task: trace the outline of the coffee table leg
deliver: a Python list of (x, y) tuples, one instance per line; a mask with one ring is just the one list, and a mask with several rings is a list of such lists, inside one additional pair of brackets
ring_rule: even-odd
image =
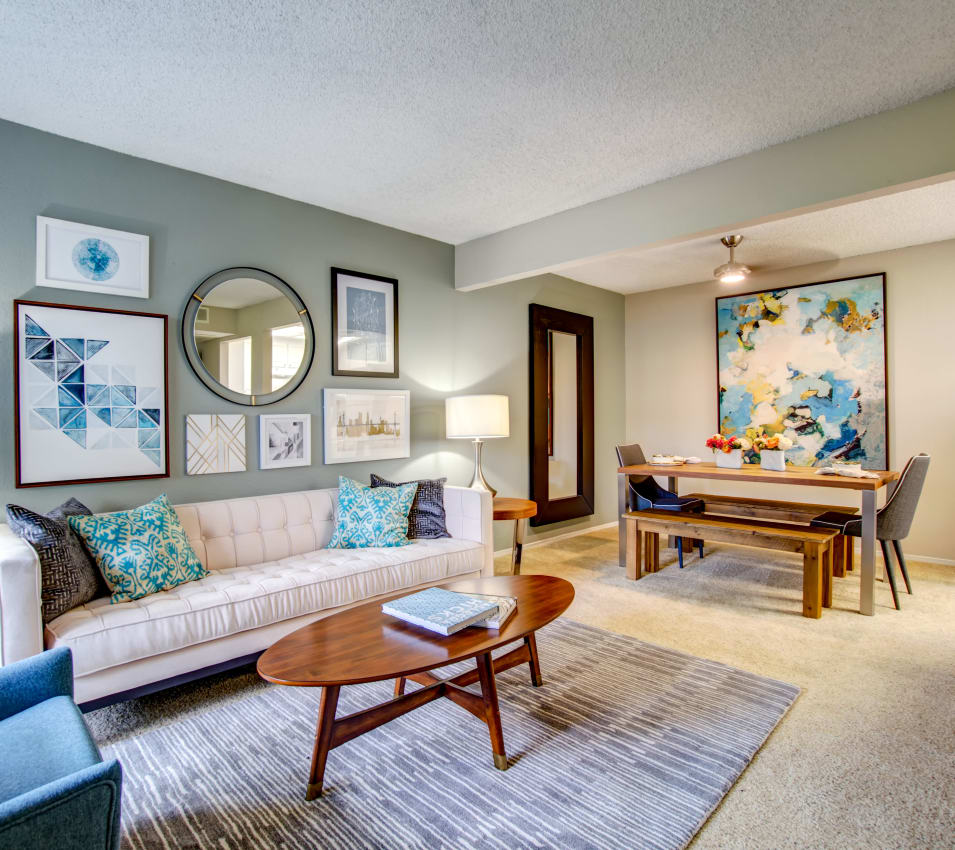
[(325, 766), (335, 719), (340, 688), (338, 685), (324, 687), (322, 691), (316, 735), (306, 796), (306, 800), (312, 800), (320, 796), (322, 792)]
[(503, 734), (499, 710), (493, 662), (491, 653), (485, 653), (476, 657), (477, 668), (485, 709), (485, 717), (489, 730), (495, 767), (500, 770), (507, 770), (507, 759), (504, 746)]
[(536, 687), (542, 686), (543, 682), (540, 667), (535, 634), (531, 633), (525, 637), (524, 641), (530, 656), (529, 664), (532, 684)]
[(394, 697), (398, 697), (402, 696), (405, 692), (405, 688), (406, 680), (404, 677), (400, 677), (395, 680), (394, 691)]

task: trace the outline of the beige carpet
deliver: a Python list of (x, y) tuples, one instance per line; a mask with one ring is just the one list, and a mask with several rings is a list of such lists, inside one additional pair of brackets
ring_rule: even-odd
[[(555, 574), (573, 582), (577, 595), (567, 617), (799, 685), (804, 693), (692, 843), (692, 848), (918, 847), (955, 848), (955, 567), (909, 563), (915, 596), (902, 595), (902, 612), (894, 611), (887, 584), (877, 582), (876, 617), (858, 615), (858, 573), (835, 582), (833, 607), (818, 621), (801, 617), (801, 562), (796, 556), (743, 547), (707, 546), (705, 559), (688, 556), (684, 571), (677, 569), (675, 550), (661, 550), (663, 571), (630, 583), (617, 565), (616, 531), (603, 531), (525, 550), (523, 572)], [(509, 569), (508, 558), (497, 559), (498, 573)]]

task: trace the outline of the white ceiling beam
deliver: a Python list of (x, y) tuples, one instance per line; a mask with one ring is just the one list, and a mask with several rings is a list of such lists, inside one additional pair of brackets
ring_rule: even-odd
[(927, 181), (955, 172), (955, 88), (912, 104), (844, 124), (833, 128), (466, 242), (455, 247), (455, 288), (461, 290), (476, 289), (559, 269), (563, 266), (615, 252), (656, 245), (745, 222), (765, 221), (789, 212), (823, 208), (853, 198), (887, 192), (901, 185)]

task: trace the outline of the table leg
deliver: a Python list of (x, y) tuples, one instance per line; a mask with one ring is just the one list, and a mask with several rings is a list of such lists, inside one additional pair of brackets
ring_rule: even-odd
[[(678, 496), (679, 480), (677, 477), (670, 475), (667, 479), (667, 489), (674, 494)], [(667, 548), (676, 548), (676, 536), (670, 535), (667, 539)]]
[(529, 653), (530, 659), (529, 664), (532, 684), (537, 688), (543, 685), (535, 634), (531, 633), (525, 637), (524, 641)]
[(520, 518), (515, 521), (515, 529), (512, 549), (511, 570), (511, 575), (519, 575), (521, 567), (522, 553), (526, 523), (525, 518)]
[(495, 767), (500, 770), (507, 770), (507, 758), (504, 745), (503, 734), (499, 710), (493, 659), (490, 653), (485, 653), (476, 657), (478, 672), (485, 712), (485, 718), (489, 730)]
[(313, 800), (321, 795), (326, 761), (330, 746), (340, 688), (338, 685), (324, 687), (322, 691), (316, 735), (306, 796), (306, 800)]
[(860, 613), (870, 616), (874, 614), (875, 562), (876, 504), (876, 490), (864, 490), (862, 494), (862, 539), (860, 593)]
[(395, 680), (394, 689), (394, 697), (399, 697), (405, 694), (406, 679), (404, 677), (400, 677)]
[(617, 477), (618, 483), (618, 555), (620, 567), (626, 567), (627, 563), (627, 547), (626, 543), (627, 535), (627, 522), (624, 518), (624, 514), (629, 510), (628, 499), (629, 475), (618, 473)]

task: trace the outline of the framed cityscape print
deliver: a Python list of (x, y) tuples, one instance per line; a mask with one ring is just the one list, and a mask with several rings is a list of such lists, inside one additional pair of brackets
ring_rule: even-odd
[(332, 267), (331, 273), (332, 317), (332, 375), (352, 377), (398, 377), (398, 279), (351, 271)]
[(327, 389), (323, 390), (324, 428), (324, 463), (328, 464), (410, 457), (410, 392), (405, 390), (377, 390)]
[(278, 469), (311, 465), (311, 416), (307, 414), (264, 414), (259, 416), (260, 469)]
[(885, 274), (875, 274), (716, 298), (719, 428), (724, 435), (786, 434), (795, 444), (785, 455), (794, 465), (819, 466), (837, 462), (860, 462), (865, 469), (887, 469), (889, 465), (888, 442), (885, 299)]
[(16, 487), (165, 477), (169, 475), (168, 444), (168, 375), (167, 320), (165, 315), (17, 300), (14, 304), (15, 329)]
[(45, 217), (37, 215), (36, 246), (36, 285), (41, 286), (111, 295), (149, 298), (149, 236)]

